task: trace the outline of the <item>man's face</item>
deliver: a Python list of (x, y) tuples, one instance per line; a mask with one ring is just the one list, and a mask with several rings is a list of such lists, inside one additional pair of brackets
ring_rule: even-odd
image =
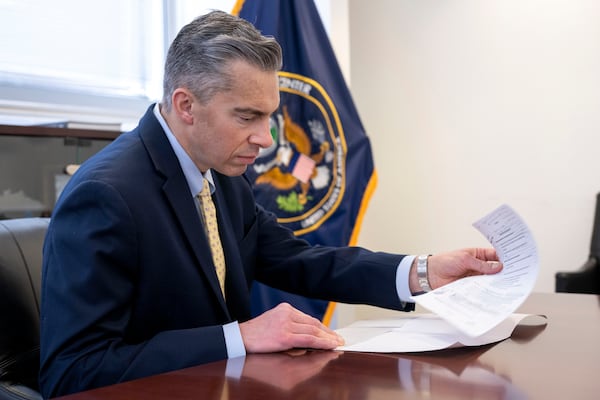
[(244, 173), (249, 165), (255, 162), (261, 148), (269, 147), (272, 143), (270, 132), (269, 117), (279, 106), (279, 93), (277, 73), (273, 71), (265, 72), (240, 60), (231, 63), (230, 72), (234, 78), (232, 90), (218, 93), (205, 105), (194, 99), (192, 106), (193, 123), (182, 143), (193, 161), (203, 172), (210, 168), (229, 176), (235, 176)]

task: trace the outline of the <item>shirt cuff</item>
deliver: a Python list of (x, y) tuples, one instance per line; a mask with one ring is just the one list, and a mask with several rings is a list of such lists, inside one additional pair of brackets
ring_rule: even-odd
[(397, 292), (401, 302), (414, 302), (412, 299), (412, 294), (410, 290), (409, 281), (410, 268), (416, 256), (410, 256), (406, 255), (408, 256), (403, 257), (397, 269), (396, 278), (396, 284)]
[(235, 321), (230, 323), (223, 325), (223, 329), (224, 335), (227, 351), (228, 358), (233, 358), (247, 355), (246, 354), (245, 347), (243, 342), (240, 329), (237, 321)]

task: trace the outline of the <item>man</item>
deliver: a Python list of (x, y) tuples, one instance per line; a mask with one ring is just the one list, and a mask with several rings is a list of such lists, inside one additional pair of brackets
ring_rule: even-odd
[[(160, 105), (151, 106), (135, 130), (120, 137), (80, 167), (63, 192), (54, 210), (44, 248), (40, 384), (44, 397), (60, 395), (253, 352), (272, 352), (295, 348), (333, 349), (344, 341), (317, 320), (285, 304), (250, 320), (250, 286), (254, 280), (301, 295), (351, 303), (363, 303), (400, 310), (413, 310), (410, 297), (429, 285), (436, 288), (466, 275), (497, 272), (501, 268), (493, 249), (467, 249), (429, 257), (429, 273), (419, 281), (412, 256), (378, 253), (359, 248), (312, 247), (276, 222), (276, 217), (255, 203), (250, 183), (242, 176), (261, 150), (271, 145), (269, 117), (278, 108), (279, 96), (277, 72), (281, 66), (281, 49), (274, 39), (262, 36), (251, 24), (222, 12), (211, 12), (184, 27), (170, 46), (165, 67), (164, 96)], [(218, 234), (211, 227), (210, 206), (198, 198), (206, 182), (216, 206)], [(428, 262), (423, 257), (421, 270)], [(219, 267), (224, 257), (225, 270)], [(215, 236), (221, 243), (214, 247)]]

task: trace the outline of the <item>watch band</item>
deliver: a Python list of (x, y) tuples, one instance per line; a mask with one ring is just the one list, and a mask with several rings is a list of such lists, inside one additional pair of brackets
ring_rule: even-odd
[(429, 255), (419, 255), (417, 258), (417, 276), (419, 285), (423, 292), (428, 292), (432, 290), (431, 286), (429, 285), (428, 274), (428, 259)]

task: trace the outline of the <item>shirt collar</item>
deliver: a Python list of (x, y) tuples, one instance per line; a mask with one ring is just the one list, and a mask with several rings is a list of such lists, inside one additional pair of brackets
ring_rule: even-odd
[(160, 112), (159, 103), (156, 103), (153, 109), (154, 114), (165, 133), (182, 169), (190, 190), (192, 197), (194, 197), (202, 190), (203, 182), (203, 178), (208, 180), (210, 187), (211, 195), (215, 190), (215, 186), (211, 171), (209, 168), (203, 175), (201, 172), (196, 166), (173, 134)]

